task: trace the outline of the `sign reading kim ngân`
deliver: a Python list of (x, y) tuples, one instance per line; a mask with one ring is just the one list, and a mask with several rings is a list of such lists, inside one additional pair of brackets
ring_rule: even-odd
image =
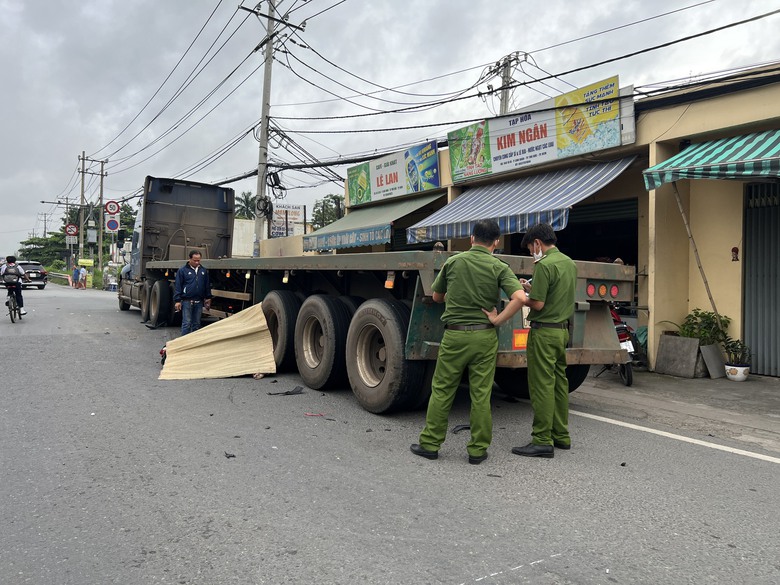
[(465, 181), (471, 178), (505, 172), (633, 142), (634, 133), (621, 133), (619, 78), (615, 76), (532, 106), (523, 111), (499, 118), (484, 120), (448, 133), (449, 153), (453, 182)]
[(347, 180), (348, 202), (350, 206), (379, 201), (388, 198), (439, 188), (438, 148), (435, 140), (414, 146), (404, 151), (391, 154), (347, 169)]

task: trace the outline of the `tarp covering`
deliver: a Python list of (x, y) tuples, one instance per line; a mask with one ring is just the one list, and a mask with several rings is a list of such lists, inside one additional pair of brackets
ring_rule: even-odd
[(276, 373), (276, 368), (273, 353), (273, 343), (260, 303), (224, 319), (213, 323), (197, 331), (170, 341), (166, 345), (166, 361), (158, 379), (164, 380), (201, 379), (231, 377), (259, 373)]
[(554, 171), (472, 188), (435, 213), (407, 229), (407, 241), (411, 243), (467, 237), (471, 235), (474, 225), (478, 220), (493, 219), (498, 222), (502, 234), (522, 233), (536, 223), (548, 223), (557, 231), (566, 227), (570, 207), (588, 197), (605, 186), (626, 170), (635, 157), (630, 157), (609, 162)]
[(337, 249), (341, 248), (384, 244), (392, 241), (392, 228), (393, 222), (404, 216), (414, 212), (444, 195), (440, 192), (436, 194), (421, 196), (410, 199), (362, 208), (352, 210), (342, 218), (304, 237), (304, 251)]
[(643, 171), (646, 190), (652, 190), (679, 179), (749, 179), (759, 177), (780, 178), (780, 129), (767, 131), (693, 144), (671, 158)]

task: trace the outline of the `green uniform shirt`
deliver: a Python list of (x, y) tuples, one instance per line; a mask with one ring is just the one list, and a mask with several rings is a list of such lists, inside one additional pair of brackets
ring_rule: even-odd
[(559, 251), (557, 247), (551, 247), (540, 261), (535, 264), (531, 291), (529, 295), (530, 299), (545, 302), (544, 307), (539, 311), (531, 309), (528, 316), (529, 321), (535, 321), (547, 323), (560, 323), (568, 320), (572, 315), (574, 310), (577, 269), (575, 263), (567, 256)]
[(523, 288), (507, 264), (491, 254), (487, 248), (475, 244), (470, 250), (450, 257), (445, 263), (434, 281), (432, 288), (434, 292), (447, 294), (445, 310), (441, 318), (444, 323), (462, 325), (491, 323), (481, 309), (490, 310), (498, 305), (501, 289), (509, 297)]

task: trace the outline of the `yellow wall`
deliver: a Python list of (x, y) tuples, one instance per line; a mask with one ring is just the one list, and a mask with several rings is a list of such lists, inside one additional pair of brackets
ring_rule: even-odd
[[(731, 248), (737, 246), (742, 252), (743, 210), (743, 182), (709, 180), (689, 181), (691, 193), (690, 200), (691, 229), (698, 248), (701, 262), (718, 312), (731, 318), (733, 322), (728, 331), (732, 337), (739, 338), (741, 334), (742, 280), (742, 262), (731, 262)], [(688, 311), (698, 308), (709, 311), (713, 310), (693, 254), (691, 254), (689, 263), (690, 289)]]

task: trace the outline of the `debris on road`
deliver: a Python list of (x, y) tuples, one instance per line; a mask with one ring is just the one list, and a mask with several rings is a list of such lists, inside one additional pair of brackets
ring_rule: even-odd
[(294, 389), (286, 391), (280, 392), (267, 392), (268, 395), (277, 396), (286, 396), (299, 395), (304, 393), (302, 386), (296, 386)]

